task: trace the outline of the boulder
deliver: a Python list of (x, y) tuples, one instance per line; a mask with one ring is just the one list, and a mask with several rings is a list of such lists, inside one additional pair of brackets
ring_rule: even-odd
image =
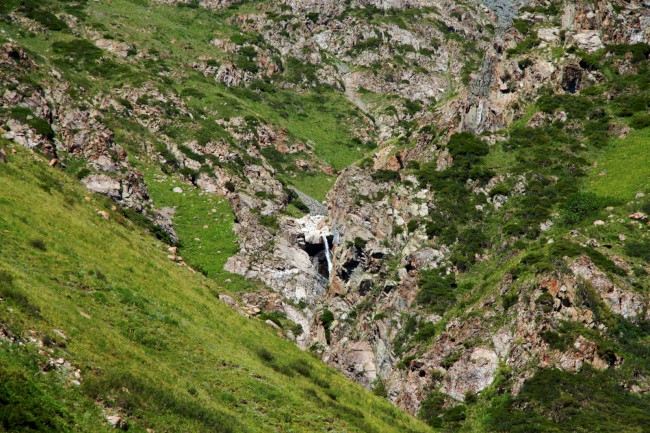
[(594, 52), (604, 47), (599, 31), (583, 31), (573, 35), (572, 38), (573, 42), (580, 48), (588, 52)]
[(499, 360), (497, 355), (493, 350), (483, 347), (477, 347), (469, 355), (465, 355), (450, 368), (446, 377), (441, 391), (459, 400), (464, 400), (467, 392), (476, 393), (488, 387), (494, 379), (498, 366)]

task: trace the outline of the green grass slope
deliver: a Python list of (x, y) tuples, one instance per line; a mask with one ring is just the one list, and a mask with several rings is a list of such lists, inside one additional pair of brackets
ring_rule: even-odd
[[(320, 171), (321, 167), (330, 166), (340, 171), (373, 148), (373, 143), (362, 144), (355, 139), (354, 131), (368, 122), (367, 117), (339, 92), (328, 86), (318, 86), (295, 90), (289, 88), (313, 70), (287, 61), (269, 83), (259, 79), (238, 87), (229, 87), (188, 66), (202, 59), (213, 65), (220, 65), (227, 61), (242, 61), (243, 57), (215, 47), (210, 41), (216, 38), (241, 43), (253, 42), (273, 50), (261, 42), (261, 35), (243, 31), (231, 21), (240, 14), (263, 13), (269, 1), (244, 2), (224, 10), (214, 11), (193, 7), (166, 5), (147, 0), (115, 0), (108, 2), (45, 0), (6, 0), (0, 7), (0, 18), (16, 11), (35, 17), (39, 24), (55, 18), (53, 13), (72, 15), (77, 22), (72, 30), (63, 21), (57, 26), (49, 25), (44, 33), (34, 33), (7, 19), (0, 20), (0, 42), (4, 42), (5, 36), (15, 39), (39, 64), (57, 68), (76, 90), (82, 86), (87, 94), (110, 94), (121, 88), (136, 88), (146, 83), (177, 95), (184, 101), (193, 118), (179, 116), (171, 107), (163, 117), (170, 123), (160, 131), (180, 142), (196, 139), (199, 134), (212, 139), (223, 138), (213, 120), (239, 117), (258, 120), (284, 130), (290, 142), (299, 141), (309, 146), (319, 166), (309, 172), (296, 169), (294, 163), (297, 158), (312, 158), (303, 152), (293, 155), (283, 155), (268, 149), (264, 155), (275, 168), (287, 173), (286, 181), (322, 200), (336, 178)], [(131, 155), (138, 154), (142, 151), (132, 144), (153, 138), (139, 128), (132, 129), (123, 115), (107, 112), (105, 120)], [(125, 58), (97, 49), (89, 39), (91, 34), (98, 38), (129, 45), (129, 55)], [(120, 139), (131, 134), (128, 141)], [(31, 77), (37, 81), (43, 77)]]
[(588, 181), (588, 189), (601, 196), (606, 197), (624, 199), (632, 199), (638, 192), (642, 192), (650, 188), (650, 146), (650, 128), (632, 131), (626, 138), (616, 140), (604, 151), (593, 170)]
[[(0, 431), (110, 431), (105, 414), (115, 414), (124, 418), (133, 432), (272, 432), (425, 432), (429, 428), (349, 381), (282, 338), (261, 321), (243, 317), (216, 299), (219, 289), (214, 282), (167, 259), (164, 245), (111, 210), (111, 203), (98, 195), (85, 199), (86, 192), (59, 170), (49, 168), (43, 159), (20, 149), (7, 164), (0, 164), (0, 348)], [(108, 221), (98, 211), (108, 212)]]
[[(226, 288), (232, 290), (241, 290), (250, 289), (255, 283), (237, 275), (226, 272), (223, 268), (228, 258), (238, 252), (237, 240), (233, 230), (234, 216), (226, 199), (205, 193), (190, 183), (181, 181), (177, 178), (152, 169), (145, 175), (149, 193), (158, 207), (169, 207), (174, 209), (174, 228), (181, 240), (178, 251), (186, 262), (196, 270), (213, 279)], [(174, 188), (182, 188), (182, 193), (174, 192)]]

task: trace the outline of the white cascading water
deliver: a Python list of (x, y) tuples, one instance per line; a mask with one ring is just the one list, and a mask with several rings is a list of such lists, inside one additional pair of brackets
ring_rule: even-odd
[(332, 264), (330, 254), (328, 242), (327, 238), (325, 234), (322, 234), (322, 238), (325, 248), (325, 252), (327, 263), (328, 269), (328, 273), (331, 273), (332, 268)]

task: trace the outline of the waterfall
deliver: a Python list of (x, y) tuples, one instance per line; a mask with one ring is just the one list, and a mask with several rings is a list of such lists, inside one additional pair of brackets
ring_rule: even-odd
[(327, 263), (328, 269), (328, 273), (331, 273), (332, 269), (332, 264), (330, 254), (328, 241), (326, 236), (323, 232), (322, 237), (322, 238), (325, 248), (325, 252)]

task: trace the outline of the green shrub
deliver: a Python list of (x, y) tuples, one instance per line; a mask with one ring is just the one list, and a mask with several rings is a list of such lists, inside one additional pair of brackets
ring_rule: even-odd
[(461, 404), (445, 409), (445, 395), (438, 391), (432, 391), (422, 403), (418, 416), (434, 428), (444, 428), (444, 431), (457, 431), (460, 427), (462, 423), (466, 418), (466, 406)]
[(637, 129), (641, 129), (645, 128), (650, 127), (650, 114), (644, 113), (638, 113), (636, 114), (635, 114), (630, 122), (630, 124), (633, 128)]
[(505, 312), (506, 311), (507, 311), (518, 302), (519, 294), (516, 292), (507, 292), (502, 298), (502, 304)]
[(554, 300), (551, 294), (547, 292), (543, 292), (536, 300), (536, 303), (541, 306), (543, 312), (545, 313), (549, 313), (553, 310)]
[(47, 383), (37, 371), (32, 371), (15, 364), (17, 354), (13, 351), (7, 351), (3, 350), (0, 356), (0, 376), (2, 380), (0, 387), (0, 431), (13, 432), (34, 432), (38, 431), (63, 432), (73, 430), (70, 414), (66, 412), (62, 404), (63, 399), (54, 393), (51, 385)]
[(306, 361), (302, 359), (298, 359), (300, 360), (295, 360), (290, 363), (290, 367), (299, 374), (305, 377), (309, 378), (312, 374), (312, 366)]
[(558, 240), (552, 244), (549, 250), (550, 256), (559, 258), (566, 257), (564, 256), (571, 258), (576, 257), (583, 253), (584, 249), (579, 245), (573, 242), (565, 240)]
[(26, 294), (22, 291), (14, 286), (13, 276), (8, 272), (0, 269), (0, 297), (1, 297), (12, 302), (22, 310), (36, 316), (40, 316), (40, 309), (36, 306), (32, 304)]
[(419, 101), (415, 100), (406, 100), (405, 103), (405, 108), (408, 114), (412, 116), (413, 116), (422, 110), (422, 105)]
[(131, 221), (136, 225), (148, 231), (160, 240), (168, 244), (173, 244), (173, 240), (170, 234), (161, 227), (155, 224), (148, 218), (144, 215), (131, 209), (127, 208), (120, 208), (120, 212), (123, 216)]
[(50, 140), (54, 138), (54, 132), (49, 122), (35, 115), (29, 108), (23, 107), (15, 107), (11, 109), (10, 115), (22, 123), (26, 124), (38, 134)]
[(421, 272), (418, 284), (420, 289), (416, 297), (418, 303), (426, 307), (439, 314), (443, 314), (451, 306), (455, 303), (456, 299), (455, 291), (457, 286), (454, 274), (442, 275), (439, 270), (431, 270)]
[(406, 369), (410, 368), (410, 366), (411, 362), (417, 357), (414, 355), (410, 355), (405, 357), (396, 364), (397, 368), (402, 369)]
[(13, 277), (9, 272), (0, 269), (0, 289), (8, 289), (13, 287)]
[(570, 118), (584, 119), (588, 117), (594, 108), (593, 102), (588, 98), (582, 95), (560, 94), (553, 94), (551, 95), (543, 95), (538, 98), (536, 105), (542, 111), (548, 113), (552, 113), (560, 109), (564, 110)]
[(640, 258), (646, 261), (650, 261), (650, 240), (642, 240), (640, 241), (630, 241), (626, 243), (624, 248), (625, 252), (628, 256), (633, 257)]
[(438, 428), (442, 427), (442, 413), (444, 412), (445, 396), (441, 393), (433, 390), (421, 404), (420, 409), (418, 413), (418, 417), (434, 428)]
[(269, 362), (273, 362), (275, 359), (275, 357), (271, 352), (264, 348), (261, 348), (257, 350), (257, 354), (259, 358), (263, 361), (267, 363)]
[(63, 192), (63, 186), (61, 182), (58, 178), (54, 176), (50, 173), (45, 171), (40, 171), (36, 173), (36, 176), (39, 181), (38, 186), (44, 191), (49, 194), (51, 194), (53, 190), (61, 193)]
[(489, 191), (489, 196), (492, 198), (498, 195), (501, 195), (506, 196), (510, 194), (511, 190), (508, 186), (508, 185), (502, 183), (497, 185)]
[(138, 78), (129, 66), (118, 63), (110, 58), (108, 58), (106, 53), (87, 40), (83, 39), (76, 39), (68, 41), (57, 41), (52, 44), (52, 50), (57, 56), (52, 59), (55, 65), (65, 69), (72, 69), (78, 71), (84, 71), (95, 78), (100, 77), (106, 80), (123, 80), (127, 79), (132, 82)]
[(580, 192), (569, 196), (560, 210), (560, 218), (562, 223), (566, 225), (574, 225), (579, 223), (588, 217), (593, 215), (606, 206), (607, 200), (593, 193), (587, 192)]
[(271, 321), (281, 328), (284, 328), (282, 321), (287, 319), (286, 313), (279, 311), (274, 311), (270, 312), (266, 312), (262, 313), (258, 316), (260, 320), (264, 321), (269, 320)]
[(650, 104), (650, 98), (642, 94), (629, 94), (625, 93), (618, 96), (611, 102), (612, 109), (615, 115), (623, 117), (630, 117), (639, 112), (646, 112)]
[(81, 180), (88, 176), (90, 173), (91, 175), (91, 170), (87, 168), (81, 168), (76, 174), (76, 178), (79, 180)]
[(330, 332), (331, 326), (334, 321), (334, 316), (332, 312), (328, 309), (326, 309), (321, 313), (321, 317), (320, 319), (326, 334), (326, 339), (328, 343), (331, 341), (331, 334)]
[(448, 369), (452, 367), (456, 362), (460, 360), (462, 354), (459, 350), (458, 352), (454, 352), (449, 355), (445, 357), (441, 364), (441, 365), (444, 369)]
[(273, 230), (277, 230), (279, 228), (279, 224), (276, 216), (272, 215), (260, 215), (259, 219), (261, 224), (264, 226)]
[(317, 67), (309, 62), (304, 62), (294, 57), (288, 57), (284, 66), (284, 71), (286, 80), (295, 84), (301, 84), (306, 81), (308, 83), (313, 83), (317, 81)]
[(43, 239), (39, 238), (35, 238), (29, 241), (29, 245), (33, 248), (43, 251), (47, 251), (47, 247)]
[(506, 52), (508, 56), (514, 56), (520, 54), (528, 53), (534, 48), (538, 46), (541, 42), (541, 40), (535, 36), (529, 36), (521, 42), (514, 48), (507, 49)]
[(533, 62), (531, 58), (527, 57), (523, 59), (518, 61), (518, 67), (523, 70), (527, 69), (528, 67), (532, 66)]
[(57, 41), (52, 44), (53, 53), (60, 55), (73, 57), (75, 62), (85, 62), (89, 63), (97, 61), (104, 55), (104, 51), (85, 39), (75, 39), (77, 40), (65, 41)]
[(353, 243), (354, 246), (359, 250), (363, 250), (366, 246), (368, 242), (367, 240), (357, 236), (354, 240)]
[(470, 161), (471, 162), (475, 162), (479, 157), (487, 155), (489, 150), (488, 145), (475, 135), (467, 132), (463, 132), (452, 135), (447, 145), (450, 152), (454, 157), (459, 157)]
[(372, 390), (373, 394), (380, 397), (385, 398), (387, 397), (387, 389), (383, 380), (379, 377), (374, 381)]
[(628, 53), (630, 53), (633, 61), (637, 63), (648, 59), (648, 57), (650, 54), (650, 45), (643, 43), (636, 43), (634, 44), (620, 44), (608, 45), (605, 50), (618, 56), (624, 56)]
[(628, 273), (623, 269), (619, 267), (608, 257), (602, 253), (592, 247), (588, 247), (584, 249), (586, 253), (591, 259), (597, 267), (603, 271), (612, 273), (617, 275), (624, 276)]
[(381, 182), (385, 183), (390, 182), (399, 181), (400, 175), (398, 171), (388, 170), (378, 170), (371, 173), (372, 178), (377, 182)]
[(136, 418), (144, 418), (150, 412), (190, 423), (201, 431), (217, 431), (225, 433), (233, 433), (247, 430), (234, 416), (218, 409), (208, 407), (202, 404), (200, 400), (176, 394), (173, 390), (164, 388), (151, 380), (128, 372), (121, 371), (117, 372), (108, 372), (98, 376), (90, 375), (86, 376), (82, 390), (85, 394), (96, 400), (102, 400), (114, 407), (121, 407), (122, 411), (128, 416)]
[(299, 336), (303, 334), (304, 330), (301, 324), (297, 323), (291, 325), (290, 329), (294, 336), (298, 337)]
[(375, 50), (379, 48), (383, 43), (383, 39), (375, 37), (370, 37), (356, 43), (351, 50), (351, 53), (355, 53), (364, 52)]
[(611, 368), (600, 373), (587, 364), (576, 374), (555, 369), (546, 369), (536, 372), (534, 376), (526, 381), (517, 398), (507, 394), (497, 398), (491, 402), (485, 422), (485, 431), (514, 432), (560, 432), (594, 431), (605, 432), (629, 431), (631, 426), (650, 425), (650, 399), (630, 392), (621, 386), (621, 376)]
[(512, 24), (515, 29), (523, 35), (521, 36), (527, 36), (532, 28), (532, 23), (529, 22), (525, 20), (519, 19), (515, 19)]
[(310, 211), (309, 207), (298, 197), (296, 195), (295, 197), (291, 197), (290, 202), (290, 204), (294, 205), (297, 209), (306, 214), (308, 214)]
[(205, 163), (206, 159), (207, 159), (205, 155), (199, 154), (195, 152), (186, 146), (184, 145), (179, 145), (178, 148), (185, 156), (192, 160), (197, 161), (201, 163)]
[(52, 11), (44, 8), (36, 4), (28, 2), (23, 2), (21, 9), (25, 16), (41, 24), (49, 30), (56, 31), (67, 30), (68, 28), (67, 24), (62, 20), (52, 13)]
[(417, 332), (413, 337), (414, 341), (422, 342), (431, 340), (436, 334), (436, 328), (434, 323), (430, 322), (426, 322)]

